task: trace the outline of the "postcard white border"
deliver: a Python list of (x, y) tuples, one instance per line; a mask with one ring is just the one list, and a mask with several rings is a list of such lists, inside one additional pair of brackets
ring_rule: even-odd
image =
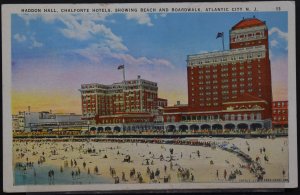
[[(298, 186), (297, 149), (297, 132), (296, 101), (296, 73), (295, 18), (295, 6), (294, 2), (282, 1), (276, 1), (272, 2), (227, 2), (222, 3), (218, 2), (204, 3), (176, 3), (120, 4), (34, 4), (2, 5), (2, 54), (3, 58), (2, 62), (3, 94), (3, 167), (3, 184), (5, 192), (20, 192), (73, 191), (108, 191), (112, 190), (116, 191), (121, 190), (165, 190), (188, 189), (210, 189), (261, 188), (271, 189), (276, 188), (294, 188)], [(120, 184), (76, 185), (59, 185), (51, 186), (47, 185), (23, 186), (13, 186), (12, 147), (12, 138), (11, 109), (11, 19), (11, 14), (16, 13), (20, 13), (20, 8), (91, 8), (97, 6), (109, 7), (113, 9), (117, 7), (123, 7), (138, 8), (142, 6), (146, 8), (155, 7), (155, 8), (164, 7), (175, 7), (180, 8), (184, 7), (219, 8), (247, 7), (252, 11), (255, 7), (258, 12), (272, 11), (276, 11), (276, 7), (281, 7), (281, 11), (288, 11), (288, 82), (289, 122), (289, 137), (289, 182), (285, 183), (194, 183), (150, 184)]]

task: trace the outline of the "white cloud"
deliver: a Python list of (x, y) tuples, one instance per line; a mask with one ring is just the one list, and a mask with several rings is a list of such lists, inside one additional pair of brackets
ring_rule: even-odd
[(279, 44), (277, 40), (273, 40), (270, 42), (271, 46), (271, 47), (275, 47)]
[(39, 42), (35, 40), (34, 40), (32, 44), (32, 47), (36, 48), (37, 47), (42, 47), (43, 45), (43, 43)]
[(19, 34), (18, 33), (13, 36), (15, 40), (19, 41), (17, 42), (23, 42), (27, 40), (25, 39), (27, 39), (25, 35)]
[(275, 27), (273, 27), (273, 29), (272, 27), (270, 31), (269, 29), (269, 35), (271, 35), (275, 33), (277, 33), (279, 37), (287, 41), (288, 41), (288, 33), (286, 32), (281, 31), (279, 28)]
[(101, 64), (99, 63), (104, 63), (104, 59), (118, 61), (119, 63), (123, 63), (128, 65), (131, 66), (161, 66), (170, 68), (174, 68), (175, 67), (172, 63), (165, 59), (157, 58), (148, 58), (143, 56), (141, 57), (135, 57), (129, 54), (121, 53), (114, 52), (107, 47), (103, 47), (103, 46), (98, 44), (94, 44), (89, 47), (84, 49), (81, 49), (75, 51), (75, 52), (84, 57), (90, 60), (91, 62)]
[[(79, 41), (86, 40), (97, 35), (103, 36), (105, 45), (115, 50), (120, 50), (127, 51), (128, 49), (122, 42), (121, 38), (113, 33), (110, 28), (107, 27), (103, 24), (99, 24), (99, 21), (104, 21), (109, 14), (83, 14), (85, 15), (73, 14), (50, 15), (43, 14), (45, 15), (39, 15), (44, 22), (48, 23), (52, 22), (56, 20), (62, 22), (66, 27), (59, 29), (62, 34), (66, 37), (72, 39), (81, 40)], [(26, 15), (20, 15), (25, 21), (29, 23), (29, 21), (37, 19), (37, 17), (29, 17)]]
[(43, 46), (43, 43), (40, 42), (36, 40), (35, 35), (36, 34), (34, 34), (30, 36), (30, 39), (32, 42), (31, 46), (29, 47), (30, 49), (35, 48), (39, 48)]
[(269, 36), (274, 35), (276, 36), (269, 39), (271, 40), (270, 43), (271, 47), (277, 47), (277, 48), (281, 47), (286, 50), (287, 50), (287, 46), (286, 45), (288, 42), (288, 33), (286, 32), (281, 31), (279, 28), (275, 27), (274, 27), (269, 30)]
[(129, 21), (130, 19), (135, 20), (140, 24), (145, 24), (149, 26), (153, 26), (152, 22), (151, 24), (151, 19), (148, 14), (144, 13), (128, 13), (127, 12), (126, 17)]
[(18, 16), (22, 18), (25, 22), (26, 25), (29, 25), (31, 20), (35, 20), (41, 16), (42, 15), (36, 14), (19, 14)]
[(167, 15), (165, 12), (164, 14), (160, 14), (161, 17), (166, 17)]

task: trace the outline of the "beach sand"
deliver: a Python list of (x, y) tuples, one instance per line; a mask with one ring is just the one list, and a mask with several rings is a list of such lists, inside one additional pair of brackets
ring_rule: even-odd
[[(46, 162), (39, 166), (51, 166), (64, 167), (64, 161), (68, 161), (69, 168), (71, 159), (76, 160), (77, 166), (70, 169), (76, 171), (80, 168), (81, 172), (87, 172), (88, 168), (93, 175), (95, 166), (98, 167), (100, 176), (108, 178), (112, 178), (110, 172), (110, 168), (114, 168), (117, 176), (119, 177), (121, 183), (139, 183), (136, 177), (130, 178), (129, 173), (134, 168), (136, 172), (140, 172), (144, 183), (163, 183), (163, 178), (169, 176), (171, 183), (186, 182), (205, 182), (209, 183), (218, 182), (228, 182), (228, 174), (238, 169), (243, 173), (232, 182), (256, 182), (257, 180), (254, 174), (250, 173), (249, 169), (239, 167), (246, 164), (237, 155), (223, 150), (219, 148), (214, 149), (209, 147), (182, 145), (160, 144), (134, 143), (88, 142), (26, 142), (14, 142), (13, 144), (13, 163), (21, 162), (26, 163), (28, 157), (28, 162), (34, 162), (34, 166), (38, 166), (38, 161), (43, 151)], [(218, 144), (225, 142), (236, 145), (241, 150), (255, 159), (258, 155), (262, 166), (266, 172), (264, 179), (279, 180), (288, 178), (288, 150), (287, 137), (273, 139), (259, 138), (248, 139), (236, 138), (231, 139), (221, 138), (196, 138), (203, 141), (214, 141)], [(187, 169), (194, 175), (194, 181), (190, 178), (185, 180), (178, 176), (178, 168)], [(160, 170), (160, 175), (151, 180), (147, 172), (147, 166), (152, 171)], [(172, 156), (173, 169), (171, 169), (170, 154), (170, 148), (173, 148), (174, 152)], [(123, 162), (126, 155), (130, 155), (132, 163)], [(264, 155), (268, 156), (270, 162), (264, 162)], [(265, 153), (260, 154), (260, 148), (265, 148)], [(52, 150), (57, 150), (57, 155), (50, 154)], [(124, 172), (126, 181), (122, 181), (122, 172)], [(95, 153), (87, 153), (88, 149), (95, 150)], [(224, 169), (227, 173), (227, 177), (224, 180)], [(163, 154), (164, 160), (160, 160), (159, 156)], [(86, 168), (82, 167), (84, 162), (86, 163)], [(199, 149), (200, 157), (196, 153)], [(281, 173), (285, 169), (285, 176)], [(145, 165), (147, 161), (148, 158), (149, 165)], [(19, 157), (22, 152), (24, 157)], [(38, 153), (33, 156), (33, 152)], [(105, 154), (108, 158), (103, 158)], [(165, 166), (168, 168), (164, 171)], [(213, 164), (209, 163), (213, 160)], [(250, 151), (247, 150), (250, 146)], [(153, 166), (150, 162), (153, 161)], [(217, 169), (219, 174), (217, 175)]]

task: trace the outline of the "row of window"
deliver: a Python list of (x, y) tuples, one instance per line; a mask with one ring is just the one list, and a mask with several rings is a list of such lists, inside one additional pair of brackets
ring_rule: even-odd
[(262, 52), (256, 52), (258, 53), (253, 53), (245, 55), (236, 55), (229, 57), (213, 57), (207, 58), (203, 60), (197, 60), (199, 61), (193, 60), (192, 59), (189, 63), (189, 65), (193, 67), (195, 65), (197, 65), (208, 64), (220, 62), (219, 63), (230, 61), (232, 61), (234, 62), (238, 60), (242, 61), (243, 60), (250, 60), (254, 58), (259, 58), (264, 57), (264, 53)]
[(287, 102), (273, 102), (273, 105), (274, 107), (279, 106), (277, 107), (283, 106), (281, 107), (287, 106)]
[(286, 121), (288, 119), (285, 117), (275, 117), (277, 116), (273, 117), (273, 120), (276, 121)]
[(241, 115), (243, 114), (225, 114), (224, 117), (225, 120), (261, 120), (261, 113), (258, 113), (254, 114), (255, 113), (248, 114), (244, 113), (246, 114)]
[[(222, 77), (224, 77), (222, 78), (231, 76), (235, 77), (239, 75), (240, 76), (244, 76), (245, 74), (245, 72), (239, 72), (239, 74), (238, 74), (235, 72), (234, 71), (231, 75), (227, 73), (224, 73), (220, 75), (220, 77)], [(212, 75), (201, 76), (203, 75), (199, 76), (200, 81), (202, 79), (208, 79), (212, 78), (216, 79), (219, 78), (219, 76), (218, 75), (214, 75), (210, 76)], [(247, 74), (248, 76), (252, 76), (252, 71), (248, 71)], [(197, 79), (197, 78), (192, 76), (191, 79), (192, 80)], [(262, 72), (258, 70), (259, 75)], [(259, 77), (260, 79), (260, 76)]]
[(285, 114), (287, 113), (287, 110), (273, 110), (273, 113), (276, 114), (282, 114), (280, 113)]
[(247, 33), (239, 34), (234, 35), (236, 36), (231, 36), (232, 40), (233, 38), (238, 39), (253, 38), (260, 37), (264, 37), (264, 31), (254, 31), (256, 32)]

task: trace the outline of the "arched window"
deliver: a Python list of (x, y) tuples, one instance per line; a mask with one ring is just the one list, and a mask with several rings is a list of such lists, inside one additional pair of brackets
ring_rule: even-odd
[(172, 120), (171, 118), (172, 121), (170, 122), (175, 122), (175, 116), (172, 116)]
[(244, 116), (244, 120), (248, 120), (248, 116), (245, 112)]
[(251, 113), (251, 120), (254, 120), (254, 113)]
[(241, 114), (238, 114), (237, 116), (237, 120), (241, 120)]
[(225, 114), (225, 120), (228, 120), (229, 119), (229, 115), (227, 114)]
[(231, 114), (231, 120), (235, 120), (235, 115), (233, 114)]
[(259, 120), (261, 120), (261, 113), (257, 113), (256, 115), (256, 119)]
[(167, 116), (167, 122), (170, 122), (170, 118), (171, 117)]

